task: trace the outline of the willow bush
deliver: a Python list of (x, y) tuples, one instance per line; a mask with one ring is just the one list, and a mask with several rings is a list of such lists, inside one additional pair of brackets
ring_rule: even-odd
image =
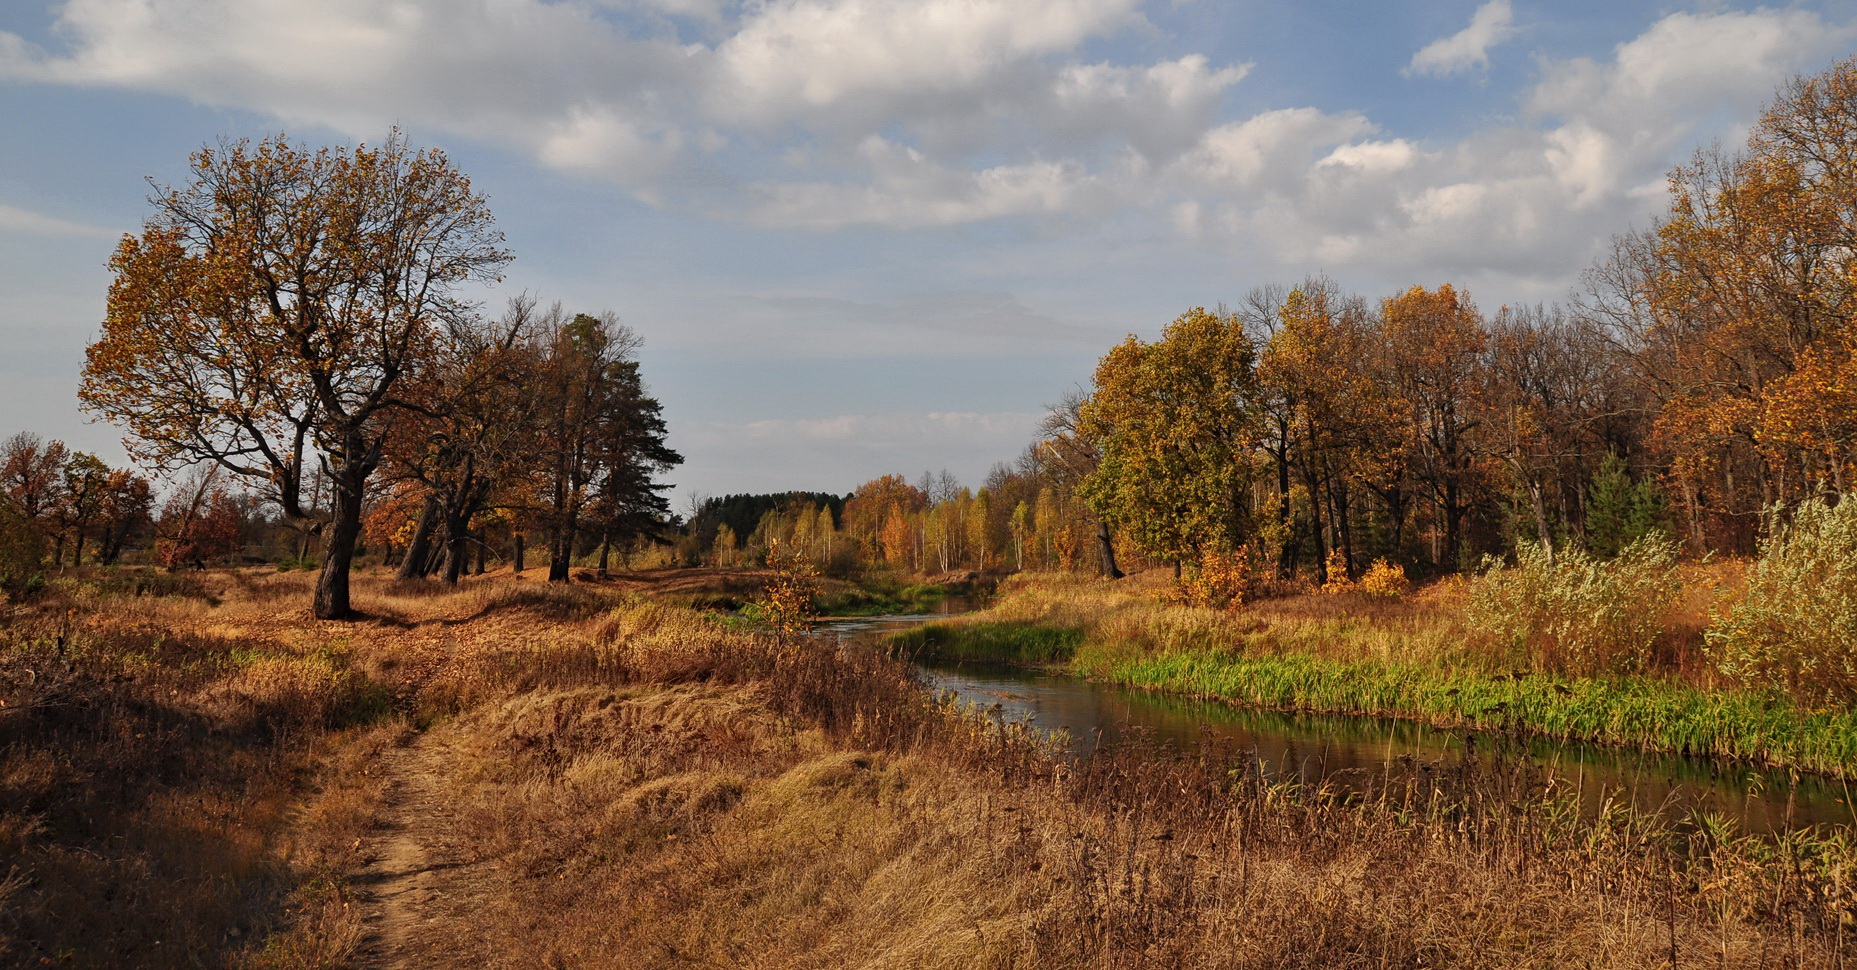
[(1753, 688), (1785, 690), (1809, 704), (1849, 704), (1857, 700), (1857, 502), (1830, 503), (1814, 498), (1794, 509), (1789, 522), (1772, 512), (1760, 556), (1749, 572), (1745, 597), (1714, 619), (1704, 638), (1720, 670)]
[(1649, 662), (1665, 616), (1681, 592), (1676, 570), (1677, 546), (1659, 534), (1628, 543), (1614, 559), (1601, 558), (1572, 547), (1551, 556), (1545, 548), (1529, 544), (1519, 549), (1513, 567), (1486, 558), (1484, 572), (1472, 581), (1466, 612), (1471, 628), (1505, 653), (1505, 661), (1574, 676), (1640, 670)]

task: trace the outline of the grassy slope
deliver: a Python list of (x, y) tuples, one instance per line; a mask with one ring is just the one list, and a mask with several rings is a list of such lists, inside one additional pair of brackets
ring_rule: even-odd
[(1028, 577), (1007, 588), (999, 602), (987, 611), (899, 635), (894, 642), (906, 652), (944, 658), (1061, 664), (1076, 674), (1123, 684), (1278, 709), (1412, 718), (1439, 724), (1522, 730), (1569, 739), (1746, 760), (1847, 777), (1857, 774), (1857, 712), (1805, 712), (1784, 699), (1702, 688), (1655, 676), (1592, 679), (1564, 678), (1506, 670), (1477, 656), (1450, 618), (1456, 603), (1448, 594), (1403, 607), (1351, 597), (1303, 596), (1304, 602), (1261, 606), (1237, 615), (1158, 604), (1149, 590), (1065, 577)]

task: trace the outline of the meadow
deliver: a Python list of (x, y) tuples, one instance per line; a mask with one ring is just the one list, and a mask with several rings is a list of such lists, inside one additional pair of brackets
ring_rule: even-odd
[[(0, 665), (0, 960), (13, 965), (281, 967), (441, 966), (1076, 967), (1835, 967), (1847, 946), (1857, 857), (1845, 836), (1744, 837), (1726, 826), (1674, 829), (1621, 808), (1588, 822), (1495, 756), (1362, 794), (1265, 784), (1241, 751), (1161, 751), (1138, 743), (1069, 762), (1036, 735), (935, 702), (903, 660), (872, 644), (778, 634), (616, 589), (485, 577), (457, 588), (359, 576), (354, 623), (316, 623), (302, 606), (309, 577), (255, 570), (172, 575), (102, 571), (59, 579), (36, 601), (5, 607)], [(1008, 618), (1040, 598), (1099, 596), (1080, 583), (1022, 587), (994, 609)]]

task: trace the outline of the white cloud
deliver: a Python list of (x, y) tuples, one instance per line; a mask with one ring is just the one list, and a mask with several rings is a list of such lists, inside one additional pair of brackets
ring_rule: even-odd
[(1431, 42), (1414, 55), (1403, 72), (1409, 75), (1446, 76), (1488, 66), (1488, 50), (1514, 36), (1513, 12), (1509, 0), (1491, 0), (1476, 10), (1469, 25), (1457, 33)]
[[(611, 180), (647, 201), (803, 225), (929, 226), (1065, 211), (1090, 201), (1099, 170), (1163, 162), (1196, 143), (1245, 65), (1216, 65), (1197, 53), (1143, 65), (1085, 61), (1085, 43), (1142, 25), (1138, 0), (779, 0), (737, 5), (698, 0), (610, 0), (599, 4), (514, 0), (459, 4), (441, 0), (322, 0), (65, 0), (54, 31), (65, 47), (49, 50), (0, 31), (0, 77), (159, 92), (376, 138), (393, 123), (420, 133), (445, 132), (513, 147), (554, 168)], [(713, 40), (691, 43), (661, 24), (666, 16), (700, 23)]]
[(1134, 16), (1133, 0), (922, 0), (913, 4), (876, 0), (777, 0), (754, 9), (716, 52), (726, 81), (711, 92), (715, 112), (748, 124), (777, 125), (829, 111), (861, 119), (872, 112), (883, 116), (909, 103), (932, 110), (937, 101), (967, 102), (993, 88), (1000, 78), (1029, 61), (1073, 51), (1085, 38), (1106, 32)]
[(102, 238), (116, 236), (117, 232), (109, 229), (44, 214), (0, 203), (0, 232), (49, 237), (70, 238)]
[(1693, 147), (1714, 137), (1733, 142), (1744, 134), (1738, 129), (1786, 78), (1849, 46), (1853, 27), (1796, 10), (1670, 15), (1616, 48), (1609, 59), (1544, 60), (1539, 82), (1522, 96), (1523, 118), (1477, 130), (1457, 143), (1429, 145), (1388, 137), (1367, 117), (1297, 108), (1267, 113), (1211, 129), (1172, 172), (1167, 214), (1180, 232), (1267, 255), (1294, 273), (1322, 267), (1395, 276), (1498, 278), (1520, 287), (1564, 287), (1611, 234), (1654, 212), (1662, 197), (1662, 174)]
[[(1100, 40), (1143, 28), (1138, 0), (776, 0), (736, 5), (702, 0), (607, 0), (601, 4), (497, 0), (462, 5), (439, 0), (67, 0), (56, 33), (67, 46), (52, 51), (0, 32), (0, 77), (162, 92), (376, 137), (391, 123), (505, 144), (557, 169), (609, 180), (656, 205), (771, 226), (924, 228), (1013, 219), (1056, 223), (1124, 218), (1301, 272), (1310, 260), (1390, 272), (1505, 272), (1563, 281), (1626, 216), (1654, 203), (1659, 175), (1692, 144), (1735, 132), (1783, 78), (1849, 46), (1852, 27), (1803, 9), (1673, 13), (1600, 58), (1538, 59), (1539, 81), (1517, 97), (1520, 114), (1444, 144), (1403, 137), (1360, 111), (1289, 105), (1232, 118), (1225, 98), (1252, 68), (1192, 53), (1133, 64), (1087, 56)], [(1425, 47), (1407, 69), (1435, 75), (1473, 68), (1516, 31), (1507, 0), (1482, 5), (1464, 31)], [(659, 27), (666, 16), (700, 24), (701, 43)]]
[(1176, 169), (1192, 180), (1223, 190), (1246, 190), (1268, 185), (1282, 187), (1300, 179), (1314, 160), (1325, 154), (1323, 149), (1375, 131), (1371, 122), (1361, 114), (1331, 115), (1310, 107), (1267, 111), (1241, 122), (1222, 125), (1207, 132), (1197, 147), (1183, 157)]
[(820, 228), (865, 224), (902, 228), (956, 225), (1004, 217), (1053, 214), (1071, 211), (1091, 187), (1092, 178), (1078, 162), (1036, 162), (995, 166), (977, 171), (953, 168), (933, 161), (916, 150), (871, 135), (860, 152), (868, 161), (863, 178), (852, 182), (766, 182), (756, 187), (764, 199), (750, 210), (752, 219), (769, 225), (801, 225)]

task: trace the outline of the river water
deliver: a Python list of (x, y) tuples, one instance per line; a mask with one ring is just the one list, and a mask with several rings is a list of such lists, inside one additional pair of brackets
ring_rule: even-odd
[[(1460, 763), (1474, 750), (1487, 754), (1495, 739), (1487, 734), (1385, 718), (1283, 713), (1141, 691), (1028, 668), (994, 664), (919, 664), (926, 686), (1005, 720), (1017, 720), (1054, 734), (1067, 752), (1083, 757), (1098, 747), (1134, 739), (1192, 750), (1209, 741), (1255, 756), (1268, 780), (1325, 783), (1344, 789), (1364, 787), (1377, 778), (1446, 769)], [(1621, 800), (1677, 820), (1704, 811), (1732, 819), (1741, 831), (1769, 833), (1807, 827), (1857, 824), (1850, 801), (1851, 787), (1837, 781), (1709, 760), (1534, 738), (1512, 742), (1511, 754), (1521, 758), (1539, 781), (1573, 791), (1588, 817)], [(955, 603), (945, 613), (832, 620), (821, 623), (822, 631), (847, 636), (877, 636), (961, 611)]]

